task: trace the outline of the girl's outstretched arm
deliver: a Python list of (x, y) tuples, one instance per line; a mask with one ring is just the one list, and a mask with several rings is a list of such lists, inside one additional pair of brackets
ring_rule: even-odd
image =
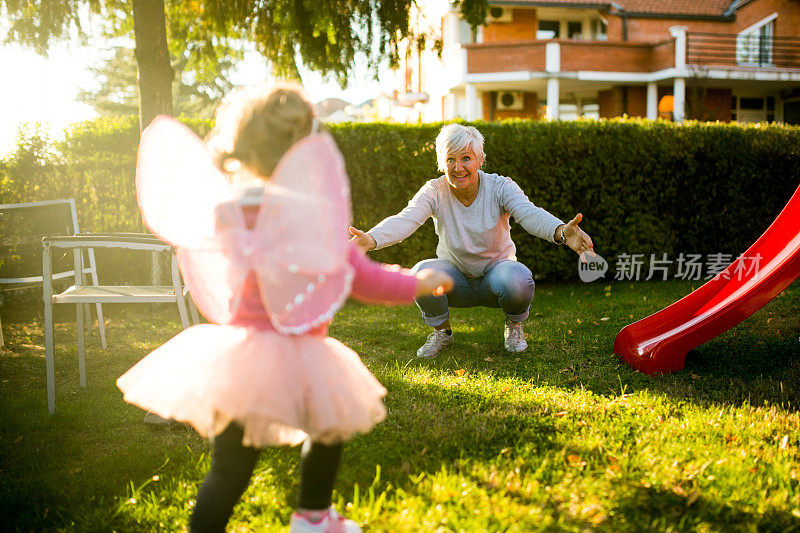
[(391, 305), (399, 305), (412, 303), (415, 295), (417, 282), (415, 276), (409, 269), (405, 269), (397, 265), (389, 265), (377, 262), (367, 258), (355, 245), (350, 245), (348, 251), (348, 258), (355, 271), (351, 292), (352, 297), (365, 303)]
[(367, 258), (354, 244), (349, 246), (349, 260), (355, 271), (351, 293), (352, 297), (365, 303), (382, 304), (386, 305), (409, 304), (413, 301), (414, 297), (428, 294), (441, 295), (448, 291), (452, 288), (452, 280), (447, 274), (426, 269), (414, 274), (410, 270), (394, 265), (389, 265), (377, 262)]

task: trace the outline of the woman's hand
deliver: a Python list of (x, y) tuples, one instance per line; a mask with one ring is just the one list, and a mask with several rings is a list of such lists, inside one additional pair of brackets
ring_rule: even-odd
[(562, 227), (565, 240), (565, 244), (582, 257), (580, 258), (585, 261), (583, 254), (587, 252), (590, 256), (594, 256), (593, 244), (592, 240), (578, 225), (582, 220), (582, 214), (578, 213), (573, 219), (566, 224), (559, 226), (556, 230), (556, 236), (560, 235)]
[(445, 292), (449, 292), (453, 286), (453, 279), (446, 273), (433, 269), (423, 269), (416, 273), (417, 284), (415, 297), (428, 296), (442, 296)]
[(365, 253), (371, 250), (377, 246), (375, 239), (368, 233), (360, 230), (352, 226), (349, 227), (349, 233), (353, 236), (350, 240), (353, 244)]

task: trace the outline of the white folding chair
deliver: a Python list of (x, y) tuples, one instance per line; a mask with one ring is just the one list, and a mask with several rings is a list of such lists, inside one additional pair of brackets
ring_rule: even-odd
[[(79, 233), (76, 207), (74, 199), (59, 199), (24, 203), (0, 204), (0, 289), (4, 291), (19, 290), (43, 285), (40, 255), (42, 238), (49, 235), (74, 235)], [(52, 280), (67, 280), (79, 274), (83, 276), (90, 275), (92, 284), (97, 285), (98, 281), (94, 251), (90, 248), (86, 250), (88, 261), (82, 261), (82, 267), (79, 272), (74, 270), (72, 262), (57, 261), (51, 275)], [(101, 344), (106, 349), (106, 343), (102, 305), (97, 303), (96, 308)], [(0, 322), (0, 347), (3, 346), (2, 326)], [(88, 305), (85, 309), (87, 322), (89, 320), (89, 310)]]
[[(200, 323), (196, 308), (190, 298), (187, 312), (188, 289), (182, 283), (174, 248), (151, 235), (145, 234), (86, 234), (58, 237), (45, 237), (42, 241), (42, 264), (44, 279), (43, 287), (48, 410), (52, 414), (55, 410), (55, 384), (52, 306), (58, 304), (76, 304), (79, 375), (80, 387), (86, 387), (86, 373), (84, 335), (84, 308), (89, 303), (177, 303), (183, 329), (190, 326), (189, 312), (193, 323)], [(125, 286), (121, 285), (85, 285), (78, 273), (82, 267), (83, 255), (82, 250), (109, 248), (170, 253), (172, 285)], [(50, 274), (51, 250), (55, 249), (73, 250), (75, 278), (74, 285), (59, 293), (54, 293)]]

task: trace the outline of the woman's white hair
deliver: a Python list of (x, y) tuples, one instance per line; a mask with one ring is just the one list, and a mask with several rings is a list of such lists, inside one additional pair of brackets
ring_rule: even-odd
[(484, 136), (474, 127), (454, 123), (443, 126), (436, 138), (436, 149), (438, 168), (441, 171), (445, 171), (447, 166), (447, 159), (449, 154), (460, 151), (468, 147), (472, 149), (482, 166), (485, 160), (485, 156), (483, 148), (484, 144)]

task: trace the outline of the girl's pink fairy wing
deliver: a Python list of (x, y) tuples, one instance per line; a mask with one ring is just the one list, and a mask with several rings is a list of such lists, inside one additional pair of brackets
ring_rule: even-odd
[(147, 227), (162, 239), (177, 247), (183, 277), (199, 310), (212, 322), (224, 323), (230, 320), (248, 270), (247, 260), (241, 254), (242, 243), (249, 238), (241, 209), (235, 202), (233, 193), (228, 182), (215, 166), (203, 141), (188, 128), (176, 120), (165, 116), (158, 116), (142, 133), (137, 160), (136, 179), (137, 197), (142, 215)]
[(329, 133), (312, 135), (296, 143), (281, 160), (266, 191), (253, 234), (264, 237), (254, 239), (256, 261), (254, 267), (258, 275), (262, 298), (276, 329), (285, 333), (299, 334), (330, 320), (349, 295), (353, 274), (352, 268), (347, 260), (347, 229), (350, 224), (351, 212), (349, 183), (342, 156)]
[[(189, 288), (191, 297), (199, 310), (211, 322), (225, 324), (231, 321), (240, 301), (243, 286), (250, 268), (246, 257), (243, 252), (249, 245), (249, 231), (240, 229), (223, 230), (213, 239), (208, 240), (198, 246), (178, 247), (178, 259), (183, 279)], [(241, 212), (241, 208), (233, 201), (225, 206)]]
[[(155, 118), (142, 134), (139, 146), (136, 173), (137, 197), (145, 224), (162, 239), (174, 245), (196, 247), (208, 240), (214, 238), (217, 233), (216, 209), (218, 205), (234, 198), (231, 186), (214, 164), (205, 144), (192, 130), (173, 118), (162, 115)], [(240, 220), (231, 224), (244, 223)]]

